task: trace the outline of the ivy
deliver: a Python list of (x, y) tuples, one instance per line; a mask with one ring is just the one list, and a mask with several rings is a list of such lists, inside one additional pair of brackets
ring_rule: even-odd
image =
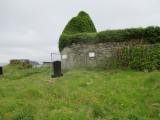
[(150, 46), (142, 45), (138, 45), (134, 46), (126, 47), (122, 49), (121, 59), (120, 63), (121, 61), (121, 67), (130, 68), (135, 70), (139, 70), (143, 71), (148, 70), (146, 71), (159, 70), (160, 68), (160, 44), (156, 44), (154, 45), (148, 45)]
[(149, 44), (153, 44), (160, 43), (160, 27), (152, 26), (144, 28), (132, 28), (128, 29), (114, 30), (108, 30), (100, 32), (95, 32), (89, 33), (91, 32), (86, 32), (70, 34), (63, 33), (60, 38), (59, 43), (60, 52), (63, 48), (71, 45), (74, 43), (82, 43), (86, 44), (91, 43), (97, 44), (95, 43), (115, 42), (128, 42), (132, 40), (132, 42), (138, 42), (135, 40), (139, 40), (139, 42), (147, 43)]

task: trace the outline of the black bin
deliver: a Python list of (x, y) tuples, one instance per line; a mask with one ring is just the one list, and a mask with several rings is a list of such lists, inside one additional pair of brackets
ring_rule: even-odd
[(3, 75), (3, 67), (0, 66), (0, 75)]
[(63, 75), (61, 71), (61, 61), (56, 61), (52, 63), (52, 65), (54, 73), (52, 76), (52, 78), (59, 77)]

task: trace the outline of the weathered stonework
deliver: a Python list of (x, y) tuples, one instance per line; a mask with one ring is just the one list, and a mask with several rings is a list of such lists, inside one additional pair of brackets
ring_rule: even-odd
[[(62, 55), (67, 55), (67, 58), (65, 59), (62, 58), (62, 69), (82, 68), (89, 68), (100, 67), (104, 67), (104, 63), (105, 64), (107, 59), (114, 58), (116, 59), (117, 51), (125, 46), (134, 45), (136, 45), (138, 43), (140, 44), (140, 42), (107, 42), (107, 43), (88, 44), (73, 44), (72, 46), (64, 48), (61, 52)], [(95, 53), (95, 57), (89, 57), (89, 53), (91, 52)]]

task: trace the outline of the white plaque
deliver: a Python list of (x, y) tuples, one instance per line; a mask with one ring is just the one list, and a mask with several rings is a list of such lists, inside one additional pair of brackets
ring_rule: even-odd
[(67, 59), (67, 55), (62, 55), (62, 59)]
[(95, 58), (95, 53), (93, 52), (89, 52), (89, 57), (93, 58), (94, 56)]

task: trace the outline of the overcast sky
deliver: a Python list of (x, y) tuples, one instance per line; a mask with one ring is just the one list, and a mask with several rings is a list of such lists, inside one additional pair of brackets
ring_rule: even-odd
[(11, 59), (16, 58), (25, 58), (38, 61), (50, 61), (50, 52), (58, 52), (58, 43), (59, 37), (64, 28), (67, 23), (72, 17), (77, 15), (79, 11), (83, 10), (89, 13), (98, 31), (109, 29), (113, 29), (135, 27), (143, 27), (153, 25), (160, 26), (160, 0), (0, 0), (0, 62), (7, 62)]

